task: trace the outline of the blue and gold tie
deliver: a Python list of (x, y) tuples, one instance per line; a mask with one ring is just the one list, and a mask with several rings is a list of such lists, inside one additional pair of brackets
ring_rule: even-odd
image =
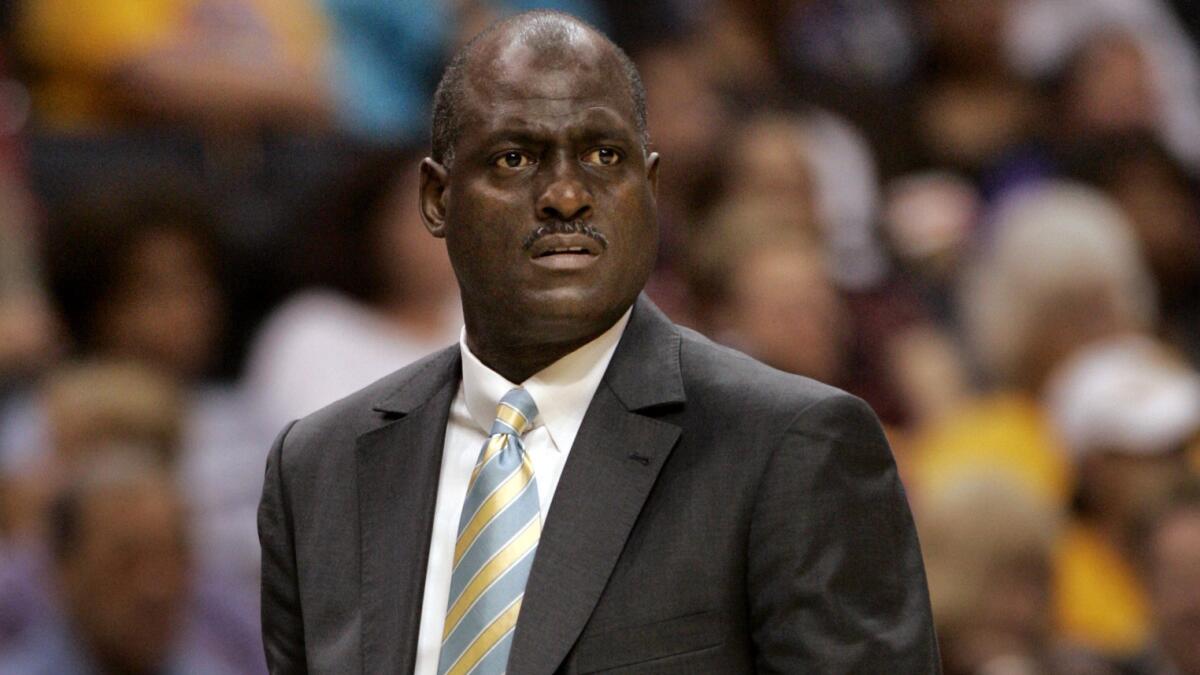
[(537, 406), (525, 389), (515, 388), (502, 397), (489, 435), (471, 476), (459, 525), (438, 675), (497, 674), (505, 672), (515, 625), (541, 530), (540, 506), (534, 471), (521, 439), (537, 415)]

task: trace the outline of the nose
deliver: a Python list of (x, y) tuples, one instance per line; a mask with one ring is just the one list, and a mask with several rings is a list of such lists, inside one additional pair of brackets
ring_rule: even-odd
[(593, 209), (593, 196), (579, 174), (580, 168), (572, 166), (572, 159), (562, 159), (552, 168), (550, 179), (543, 189), (536, 203), (537, 217), (542, 220), (557, 220), (567, 222), (589, 218)]

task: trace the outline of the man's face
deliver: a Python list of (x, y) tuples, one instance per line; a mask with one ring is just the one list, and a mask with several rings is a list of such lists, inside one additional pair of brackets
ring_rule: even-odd
[(63, 589), (74, 624), (99, 659), (109, 665), (137, 672), (159, 669), (180, 629), (181, 614), (187, 591), (189, 568), (182, 511), (176, 498), (163, 488), (139, 487), (92, 496), (84, 502), (80, 537), (75, 551), (61, 566)]
[(196, 237), (165, 223), (162, 228), (144, 234), (132, 248), (116, 286), (101, 308), (98, 331), (103, 348), (120, 355), (146, 359), (171, 373), (189, 377), (201, 374), (213, 356), (223, 320), (223, 299), (218, 289), (211, 260)]
[(470, 65), (462, 129), (443, 179), (427, 163), (424, 178), (445, 181), (440, 195), (422, 186), (423, 210), (433, 234), (444, 237), (460, 285), (469, 334), (487, 333), (512, 345), (565, 342), (591, 337), (606, 329), (632, 304), (650, 274), (657, 253), (654, 188), (658, 156), (646, 156), (638, 132), (628, 86), (611, 56), (586, 34), (568, 53), (548, 58), (527, 47), (501, 38)]

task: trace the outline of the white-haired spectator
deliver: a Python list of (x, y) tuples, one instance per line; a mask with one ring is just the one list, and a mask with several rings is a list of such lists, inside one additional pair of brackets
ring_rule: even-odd
[[(1154, 292), (1148, 271), (1126, 219), (1109, 198), (1095, 190), (1068, 183), (1051, 183), (1011, 194), (998, 205), (977, 262), (965, 282), (963, 294), (967, 334), (994, 388), (922, 433), (913, 446), (917, 490), (928, 499), (974, 476), (1003, 474), (1017, 480), (1050, 502), (1066, 508), (1074, 493), (1072, 462), (1043, 409), (1042, 390), (1052, 371), (1080, 349), (1097, 342), (1150, 327), (1155, 313)], [(1142, 635), (1136, 625), (1117, 639), (1108, 634), (1093, 636), (1092, 644), (1134, 647)]]
[(966, 327), (982, 366), (995, 380), (1036, 392), (1054, 365), (1088, 342), (1151, 326), (1155, 316), (1155, 289), (1140, 248), (1124, 215), (1110, 198), (1091, 188), (1063, 182), (1056, 182), (1013, 193), (998, 205), (991, 226), (992, 241), (986, 242), (976, 269), (966, 279), (964, 298)]

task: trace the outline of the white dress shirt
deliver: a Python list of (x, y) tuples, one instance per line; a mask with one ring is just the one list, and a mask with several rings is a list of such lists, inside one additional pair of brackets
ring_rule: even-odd
[[(460, 341), (462, 361), (462, 379), (448, 418), (430, 545), (418, 641), (415, 675), (436, 675), (452, 573), (452, 562), (461, 510), (466, 497), (469, 479), (495, 417), (499, 400), (515, 385), (483, 364), (467, 347), (464, 328)], [(587, 409), (616, 348), (630, 316), (628, 312), (603, 334), (539, 372), (521, 384), (532, 397), (540, 412), (522, 441), (534, 467), (543, 523), (547, 516), (558, 481)]]

